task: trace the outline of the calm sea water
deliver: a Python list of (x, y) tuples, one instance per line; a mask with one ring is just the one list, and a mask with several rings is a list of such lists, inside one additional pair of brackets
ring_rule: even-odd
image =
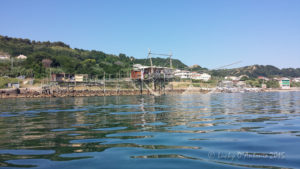
[(154, 168), (198, 168), (300, 168), (300, 92), (280, 92), (276, 93), (259, 93), (163, 96), (159, 97), (147, 96), (93, 97), (59, 98), (27, 99), (10, 99), (0, 100), (0, 168), (39, 168), (43, 169), (64, 168), (76, 169), (109, 168), (124, 168), (129, 169)]

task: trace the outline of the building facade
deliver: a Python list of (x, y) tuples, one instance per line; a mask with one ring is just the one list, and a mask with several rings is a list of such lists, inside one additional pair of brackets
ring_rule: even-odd
[(290, 79), (286, 78), (282, 78), (278, 80), (280, 81), (279, 82), (280, 88), (285, 89), (289, 89), (290, 87)]

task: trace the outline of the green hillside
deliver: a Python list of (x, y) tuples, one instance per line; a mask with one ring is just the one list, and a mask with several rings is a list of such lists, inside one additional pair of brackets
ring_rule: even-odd
[(228, 69), (212, 70), (211, 73), (212, 75), (217, 76), (224, 76), (233, 75), (233, 76), (248, 75), (249, 77), (253, 77), (255, 78), (259, 76), (272, 77), (277, 77), (275, 76), (284, 77), (300, 77), (300, 68), (295, 69), (293, 68), (288, 68), (280, 69), (274, 66), (270, 65), (253, 65), (251, 66), (247, 66), (239, 68), (232, 69)]
[(194, 72), (201, 72), (201, 73), (205, 72), (209, 72), (207, 68), (202, 67), (196, 64), (194, 65), (189, 67), (188, 70)]
[(29, 58), (25, 60), (15, 60), (12, 68), (10, 61), (0, 61), (0, 76), (8, 75), (9, 76), (15, 77), (19, 75), (33, 76), (38, 78), (46, 76), (48, 72), (43, 63), (46, 59), (50, 60), (51, 64), (51, 70), (55, 72), (76, 73), (85, 73), (93, 76), (96, 75), (101, 75), (105, 72), (113, 76), (120, 72), (124, 73), (129, 71), (132, 65), (132, 59), (124, 54), (114, 55), (104, 53), (104, 52), (92, 50), (92, 51), (80, 49), (75, 48), (75, 49), (70, 48), (69, 45), (62, 42), (46, 42), (32, 41), (28, 39), (12, 38), (4, 36), (0, 36), (0, 55), (7, 54), (11, 56), (11, 57), (15, 57), (21, 54), (25, 55)]
[[(0, 55), (10, 55), (11, 57), (15, 57), (21, 54), (25, 55), (29, 58), (26, 60), (20, 60), (14, 59), (13, 66), (11, 66), (11, 62), (0, 60), (0, 76), (8, 76), (15, 77), (21, 75), (36, 77), (38, 78), (47, 76), (50, 70), (45, 67), (45, 64), (50, 63), (51, 71), (52, 72), (78, 73), (101, 77), (104, 73), (112, 75), (111, 77), (117, 76), (118, 73), (125, 74), (129, 72), (133, 64), (141, 64), (150, 65), (149, 59), (137, 59), (121, 54), (117, 55), (107, 54), (101, 51), (77, 49), (78, 48), (73, 49), (68, 45), (62, 42), (48, 42), (32, 41), (28, 39), (14, 38), (4, 36), (0, 36)], [(169, 58), (153, 58), (153, 65), (169, 67)], [(172, 59), (173, 67), (182, 69), (188, 67), (178, 59)]]
[[(13, 59), (13, 63), (9, 60), (0, 60), (0, 76), (5, 76), (16, 77), (22, 75), (39, 78), (48, 76), (51, 66), (51, 72), (60, 73), (58, 72), (87, 74), (94, 76), (102, 77), (104, 73), (109, 74), (112, 78), (118, 76), (119, 73), (124, 74), (128, 74), (134, 64), (150, 65), (149, 59), (138, 59), (121, 54), (117, 55), (109, 54), (100, 51), (92, 50), (76, 49), (70, 48), (70, 46), (62, 42), (48, 42), (32, 41), (28, 39), (14, 38), (0, 35), (0, 56), (8, 55), (13, 58), (21, 54), (26, 55), (28, 58), (24, 60)], [(173, 68), (183, 69), (192, 71), (203, 72), (207, 72), (215, 76), (222, 76), (235, 75), (233, 76), (247, 75), (250, 77), (256, 77), (260, 76), (271, 77), (279, 76), (290, 77), (300, 77), (300, 68), (294, 69), (292, 68), (280, 69), (274, 66), (268, 65), (259, 65), (247, 66), (239, 68), (231, 69), (209, 70), (206, 68), (196, 65), (189, 67), (177, 59), (172, 59)], [(170, 66), (169, 58), (158, 58), (152, 58), (153, 65), (166, 67)]]

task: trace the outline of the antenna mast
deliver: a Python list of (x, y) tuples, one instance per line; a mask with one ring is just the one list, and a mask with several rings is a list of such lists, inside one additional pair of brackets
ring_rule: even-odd
[[(152, 63), (151, 55), (156, 55), (165, 56), (169, 56), (170, 62), (170, 68), (174, 67), (172, 65), (172, 59), (171, 58), (173, 54), (172, 55), (172, 51), (171, 50), (170, 54), (164, 54), (156, 53), (152, 53), (150, 49), (148, 49), (149, 53), (148, 51), (148, 57), (150, 60), (151, 68), (153, 66)], [(153, 73), (152, 69), (151, 70)]]
[(153, 67), (151, 55), (151, 49), (148, 49), (148, 58), (150, 59), (151, 73), (152, 75), (153, 71)]

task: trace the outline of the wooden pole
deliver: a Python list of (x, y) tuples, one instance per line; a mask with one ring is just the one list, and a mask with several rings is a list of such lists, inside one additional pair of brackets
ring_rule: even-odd
[(51, 81), (51, 68), (50, 66), (49, 72), (50, 76), (49, 77), (49, 84)]
[(161, 94), (162, 84), (162, 79), (158, 80), (160, 81), (159, 93)]
[(103, 76), (104, 82), (104, 96), (105, 94), (105, 89), (106, 91), (105, 87), (106, 89), (105, 82), (105, 71), (104, 73), (104, 78)]
[(164, 75), (164, 81), (163, 85), (164, 89), (164, 95), (165, 93), (165, 72)]
[(118, 85), (117, 91), (119, 95), (120, 87), (120, 72), (119, 70), (119, 75), (118, 82), (117, 87)]
[(140, 93), (142, 96), (143, 92), (143, 80), (141, 78), (140, 83)]

